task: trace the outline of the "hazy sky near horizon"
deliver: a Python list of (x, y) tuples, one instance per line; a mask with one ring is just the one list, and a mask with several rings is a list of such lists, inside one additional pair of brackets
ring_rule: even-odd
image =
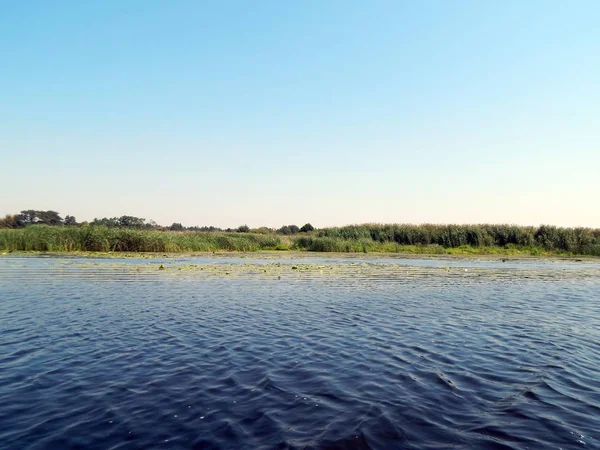
[(313, 223), (318, 226), (368, 222), (509, 223), (600, 227), (600, 1), (351, 1), (345, 0), (265, 1), (107, 1), (0, 2), (0, 215), (27, 209), (52, 209), (84, 220), (128, 214), (153, 219), (161, 224), (212, 225), (227, 227)]

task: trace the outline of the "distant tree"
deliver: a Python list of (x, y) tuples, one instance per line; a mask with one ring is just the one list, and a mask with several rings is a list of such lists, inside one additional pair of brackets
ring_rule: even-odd
[(50, 210), (48, 211), (39, 211), (38, 214), (41, 223), (49, 225), (59, 225), (63, 224), (63, 220), (60, 216), (58, 212)]
[(181, 223), (174, 223), (168, 228), (172, 231), (183, 231), (184, 229), (184, 228)]
[(163, 227), (159, 225), (153, 220), (147, 220), (143, 226), (143, 227), (149, 229), (163, 229)]
[(292, 234), (289, 226), (285, 225), (283, 226), (277, 230), (277, 233), (285, 235), (289, 235)]
[(61, 225), (63, 221), (58, 212), (50, 210), (49, 211), (23, 210), (19, 215), (19, 220), (25, 225), (38, 224), (57, 225)]
[(91, 223), (91, 225), (101, 225), (109, 227), (134, 228), (153, 228), (158, 227), (154, 221), (150, 221), (146, 222), (145, 218), (139, 218), (137, 217), (124, 215), (120, 217), (106, 218), (99, 219), (95, 218)]
[(119, 222), (118, 218), (105, 218), (107, 217), (99, 219), (98, 218), (94, 218), (94, 219), (91, 223), (92, 226), (105, 226), (113, 228), (119, 226)]
[(196, 228), (196, 231), (209, 232), (218, 232), (223, 231), (222, 229), (217, 227), (211, 226), (205, 226), (201, 227), (193, 227)]
[(19, 220), (25, 225), (29, 225), (37, 222), (39, 220), (38, 219), (37, 215), (38, 211), (32, 210), (23, 210), (19, 215)]
[(191, 226), (186, 228), (190, 231), (205, 232), (209, 232), (222, 231), (221, 229), (213, 226), (201, 226), (203, 227), (195, 226)]
[(314, 227), (309, 223), (307, 223), (300, 228), (300, 232), (310, 232), (314, 230)]
[(70, 215), (66, 215), (64, 221), (64, 225), (69, 226), (73, 226), (78, 224), (75, 217)]
[(9, 228), (13, 229), (20, 228), (24, 227), (24, 225), (20, 218), (20, 215), (16, 215), (16, 214), (13, 215), (7, 214), (4, 218), (0, 219), (0, 228)]
[(278, 228), (277, 233), (286, 235), (290, 235), (297, 234), (300, 230), (298, 226), (294, 225), (284, 225), (279, 230)]
[(144, 218), (140, 218), (132, 216), (128, 216), (124, 215), (125, 216), (121, 216), (118, 220), (119, 224), (120, 227), (127, 228), (143, 228), (146, 223)]
[(240, 233), (248, 233), (250, 230), (248, 226), (246, 225), (242, 225), (238, 227), (236, 231)]

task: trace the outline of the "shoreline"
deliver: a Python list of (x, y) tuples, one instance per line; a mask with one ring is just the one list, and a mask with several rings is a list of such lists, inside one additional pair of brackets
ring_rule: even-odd
[(216, 259), (239, 258), (272, 259), (300, 259), (317, 258), (374, 260), (381, 259), (422, 260), (465, 260), (488, 261), (551, 261), (590, 262), (600, 262), (600, 257), (585, 255), (563, 255), (557, 254), (537, 255), (508, 253), (445, 253), (385, 252), (324, 252), (289, 250), (259, 250), (253, 251), (177, 252), (107, 252), (73, 251), (58, 252), (54, 251), (6, 251), (0, 252), (0, 257), (51, 258), (111, 259), (159, 259), (212, 258)]
[(0, 253), (9, 252), (33, 251), (60, 254), (74, 252), (87, 255), (92, 252), (153, 255), (158, 254), (175, 254), (180, 255), (234, 252), (293, 252), (361, 254), (423, 255), (439, 257), (484, 257), (488, 258), (557, 257), (561, 258), (600, 257), (600, 229), (572, 229), (543, 226), (537, 228), (502, 225), (389, 225), (366, 224), (334, 228), (327, 228), (311, 232), (301, 232), (291, 235), (277, 233), (239, 232), (209, 232), (167, 231), (126, 228), (111, 228), (103, 226), (66, 226), (32, 225), (18, 229), (0, 229)]

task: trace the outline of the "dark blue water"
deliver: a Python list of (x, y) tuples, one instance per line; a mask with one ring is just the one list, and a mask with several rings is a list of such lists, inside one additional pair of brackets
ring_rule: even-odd
[[(304, 274), (287, 266), (283, 272), (259, 274), (250, 267), (238, 273), (179, 272), (176, 261), (166, 261), (166, 270), (155, 270), (159, 261), (82, 261), (5, 257), (0, 259), (0, 449), (25, 449), (541, 449), (600, 448), (600, 264), (452, 262), (452, 270), (441, 270), (449, 262), (370, 261), (359, 270), (354, 267), (359, 260), (325, 260), (334, 270)], [(227, 260), (227, 264), (273, 264), (273, 261)], [(216, 262), (197, 259), (198, 266)]]

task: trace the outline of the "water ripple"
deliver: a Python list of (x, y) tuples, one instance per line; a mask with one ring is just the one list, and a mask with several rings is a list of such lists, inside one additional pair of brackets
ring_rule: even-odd
[(441, 449), (539, 449), (600, 448), (600, 315), (598, 266), (563, 263), (491, 263), (357, 259), (249, 260), (100, 260), (0, 258), (0, 441), (6, 449), (195, 449)]

